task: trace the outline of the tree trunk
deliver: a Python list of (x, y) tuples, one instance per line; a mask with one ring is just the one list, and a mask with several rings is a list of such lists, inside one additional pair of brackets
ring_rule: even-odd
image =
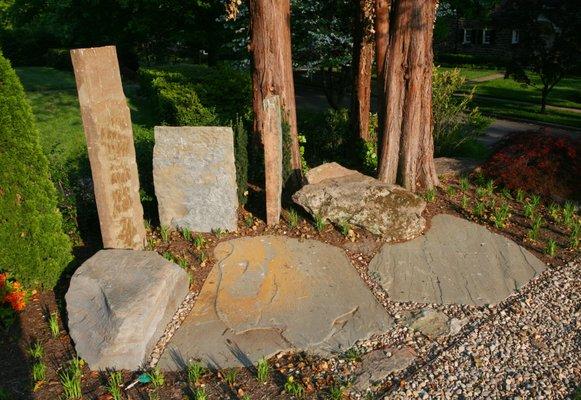
[(352, 68), (353, 68), (350, 121), (353, 140), (358, 143), (359, 139), (366, 141), (370, 140), (369, 128), (370, 114), (371, 90), (371, 80), (373, 56), (374, 52), (370, 26), (372, 22), (370, 0), (354, 0), (357, 4), (357, 16), (354, 24), (353, 41)]
[[(385, 75), (386, 71), (385, 66), (388, 54), (389, 38), (389, 14), (390, 0), (376, 0), (375, 21), (375, 44), (376, 48), (375, 52), (376, 58), (377, 80), (377, 87), (378, 131), (377, 137), (378, 143), (382, 142), (381, 128), (383, 123), (385, 108), (385, 93), (384, 84), (387, 80)], [(381, 149), (378, 145), (378, 151)]]
[(414, 0), (397, 0), (392, 3), (388, 58), (384, 83), (386, 101), (385, 108), (385, 117), (381, 128), (382, 138), (378, 172), (379, 178), (382, 182), (399, 184), (412, 191), (430, 188), (438, 184), (433, 158), (432, 84), (433, 54), (432, 49), (433, 27), (435, 12), (435, 0), (420, 1)]
[(299, 149), (294, 84), (292, 65), (290, 21), (290, 5), (289, 0), (250, 0), (250, 49), (252, 64), (254, 130), (261, 138), (265, 130), (266, 117), (263, 107), (263, 100), (272, 95), (279, 95), (282, 109), (284, 122), (288, 123), (290, 127), (291, 151), (291, 164), (295, 177), (299, 177), (301, 173), (301, 158)]
[(541, 108), (540, 112), (543, 113), (547, 112), (546, 111), (546, 105), (548, 93), (549, 90), (548, 89), (545, 85), (542, 89), (541, 94)]

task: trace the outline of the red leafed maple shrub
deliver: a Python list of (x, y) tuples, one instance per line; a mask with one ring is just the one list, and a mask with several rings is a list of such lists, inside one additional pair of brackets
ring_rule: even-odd
[(500, 143), (496, 151), (482, 167), (484, 174), (493, 179), (498, 184), (514, 190), (520, 189), (548, 197), (559, 199), (581, 199), (581, 141), (568, 136), (552, 134), (548, 131), (529, 131), (512, 134)]

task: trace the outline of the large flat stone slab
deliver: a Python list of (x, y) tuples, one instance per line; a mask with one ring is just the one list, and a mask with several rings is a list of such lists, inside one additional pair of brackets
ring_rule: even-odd
[(301, 241), (285, 237), (265, 236), (237, 239), (219, 244), (215, 250), (216, 264), (207, 279), (191, 312), (169, 343), (160, 360), (160, 366), (165, 369), (177, 369), (190, 359), (202, 359), (208, 366), (220, 368), (255, 364), (260, 357), (273, 355), (280, 351), (298, 349), (321, 354), (344, 351), (352, 346), (356, 341), (387, 330), (392, 324), (392, 320), (367, 288), (343, 252), (338, 248), (312, 240)]
[(372, 233), (383, 236), (387, 240), (408, 240), (419, 235), (425, 227), (425, 220), (421, 215), (425, 207), (424, 200), (412, 193), (399, 186), (383, 183), (378, 180), (355, 171), (349, 170), (335, 163), (321, 165), (311, 170), (308, 175), (309, 183), (293, 195), (293, 200), (313, 216), (319, 216), (336, 224), (347, 223), (367, 230)]
[(460, 303), (480, 306), (499, 302), (526, 283), (545, 268), (544, 264), (528, 251), (505, 237), (491, 232), (482, 226), (457, 217), (442, 214), (434, 217), (429, 231), (423, 236), (406, 243), (384, 245), (369, 266), (370, 273), (378, 275), (380, 284), (389, 294), (391, 300), (403, 302), (410, 301), (422, 303)]
[(66, 297), (69, 330), (79, 356), (85, 360), (91, 369), (100, 370), (111, 368), (135, 370), (142, 366), (188, 292), (189, 280), (186, 272), (176, 265), (154, 252), (148, 251), (116, 250), (101, 250), (80, 266), (72, 277)]
[(153, 172), (156, 196), (158, 201), (160, 221), (162, 225), (177, 228), (186, 228), (199, 232), (209, 232), (218, 228), (230, 231), (237, 231), (237, 211), (238, 205), (233, 136), (231, 127), (177, 127), (157, 126), (155, 130), (155, 143), (153, 155)]

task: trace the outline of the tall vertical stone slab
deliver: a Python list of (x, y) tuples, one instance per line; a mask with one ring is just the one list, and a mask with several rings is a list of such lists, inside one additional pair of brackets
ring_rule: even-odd
[(237, 211), (238, 205), (234, 148), (234, 135), (231, 127), (177, 127), (157, 126), (155, 130), (155, 142), (153, 158), (153, 171), (156, 197), (158, 202), (160, 221), (162, 225), (175, 228), (185, 228), (199, 232), (209, 232), (217, 228), (233, 231), (237, 230)]
[(281, 207), (282, 185), (282, 164), (283, 160), (282, 135), (282, 125), (280, 99), (278, 95), (266, 97), (263, 101), (263, 108), (265, 115), (265, 128), (262, 139), (264, 148), (265, 176), (266, 206), (266, 217), (268, 225), (274, 225), (278, 223), (280, 219)]
[(103, 243), (105, 248), (141, 250), (144, 246), (146, 238), (143, 217), (143, 211), (139, 195), (139, 183), (130, 114), (123, 91), (115, 46), (70, 50), (77, 86), (78, 94), (91, 169)]

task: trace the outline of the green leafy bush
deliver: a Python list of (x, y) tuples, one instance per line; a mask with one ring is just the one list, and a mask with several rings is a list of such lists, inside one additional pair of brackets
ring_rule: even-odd
[(434, 69), (432, 95), (433, 99), (434, 143), (436, 156), (456, 156), (461, 155), (475, 157), (474, 149), (478, 150), (475, 141), (489, 124), (490, 120), (480, 114), (478, 108), (469, 108), (473, 97), (473, 92), (464, 96), (454, 95), (466, 84), (466, 78), (461, 75), (460, 70), (456, 69), (441, 72)]
[(183, 126), (232, 126), (234, 131), (235, 152), (239, 201), (243, 205), (246, 201), (246, 195), (249, 159), (248, 154), (248, 134), (252, 126), (252, 97), (250, 76), (225, 66), (213, 67), (202, 65), (179, 64), (152, 68), (141, 68), (139, 72), (141, 86), (152, 100), (158, 118), (163, 124)]
[(72, 258), (70, 240), (63, 232), (62, 217), (57, 208), (56, 191), (49, 177), (48, 163), (39, 143), (39, 135), (34, 123), (32, 112), (19, 79), (7, 60), (0, 53), (0, 222), (0, 267), (9, 271), (26, 286), (43, 286), (47, 288), (54, 288), (62, 272)]

